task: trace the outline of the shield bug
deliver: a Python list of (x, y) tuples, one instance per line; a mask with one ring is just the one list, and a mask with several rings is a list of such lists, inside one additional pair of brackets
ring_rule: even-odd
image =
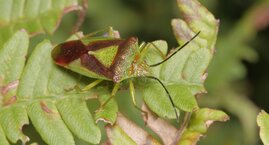
[(177, 120), (179, 116), (174, 103), (168, 91), (163, 83), (157, 78), (153, 76), (151, 72), (151, 68), (159, 65), (163, 63), (176, 54), (180, 49), (184, 47), (197, 36), (201, 32), (199, 32), (185, 43), (178, 49), (162, 61), (155, 64), (149, 65), (140, 57), (142, 53), (140, 50), (147, 50), (141, 48), (146, 46), (145, 42), (139, 45), (137, 37), (130, 37), (126, 39), (122, 39), (118, 38), (101, 36), (102, 37), (91, 36), (87, 36), (80, 38), (82, 39), (68, 41), (58, 45), (52, 50), (52, 57), (56, 64), (57, 64), (85, 76), (96, 79), (96, 80), (84, 88), (83, 90), (88, 90), (98, 84), (104, 80), (111, 81), (115, 83), (111, 96), (101, 107), (106, 105), (106, 104), (116, 93), (119, 87), (119, 84), (123, 81), (129, 79), (130, 91), (134, 105), (138, 109), (143, 112), (136, 104), (134, 92), (134, 86), (132, 81), (130, 78), (136, 77), (140, 77), (153, 79), (159, 82), (162, 86), (166, 92), (169, 99), (174, 109)]

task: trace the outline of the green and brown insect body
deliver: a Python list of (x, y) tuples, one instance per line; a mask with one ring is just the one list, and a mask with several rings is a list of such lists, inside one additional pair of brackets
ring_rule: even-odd
[[(177, 120), (179, 117), (175, 105), (168, 91), (162, 82), (151, 74), (150, 67), (154, 67), (159, 65), (166, 61), (178, 52), (182, 48), (185, 46), (199, 34), (198, 32), (193, 38), (188, 41), (172, 54), (162, 61), (158, 63), (151, 65), (146, 64), (146, 63), (140, 55), (140, 51), (144, 45), (138, 46), (138, 41), (136, 37), (131, 37), (125, 40), (121, 39), (105, 37), (87, 37), (77, 40), (69, 41), (61, 44), (55, 47), (52, 52), (52, 57), (57, 64), (64, 67), (88, 77), (99, 79), (86, 87), (87, 88), (91, 88), (101, 82), (101, 80), (107, 80), (115, 82), (116, 84), (113, 89), (112, 96), (103, 104), (103, 106), (114, 96), (117, 91), (119, 87), (119, 83), (127, 79), (134, 77), (144, 77), (148, 78), (153, 79), (159, 82), (165, 90), (172, 105), (174, 109)], [(136, 108), (142, 111), (144, 111), (137, 107), (134, 97), (134, 88), (131, 80), (129, 80), (131, 94), (134, 104)]]
[(105, 80), (109, 80), (118, 83), (124, 80), (132, 77), (136, 77), (149, 75), (149, 67), (144, 61), (139, 61), (140, 57), (138, 42), (137, 38), (131, 37), (125, 40), (121, 39), (112, 38), (104, 37), (91, 37), (91, 38), (75, 40), (69, 41), (61, 44), (55, 47), (52, 52), (52, 56), (54, 60), (57, 64), (79, 73), (88, 77)]

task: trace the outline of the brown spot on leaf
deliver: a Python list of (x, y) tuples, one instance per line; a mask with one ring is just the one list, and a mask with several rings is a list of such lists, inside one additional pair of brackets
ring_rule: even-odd
[(180, 8), (178, 9), (182, 12), (181, 13), (184, 18), (184, 20), (188, 23), (189, 23), (194, 20), (199, 20), (201, 18), (201, 14), (199, 13), (199, 9), (202, 7), (200, 3), (196, 1), (186, 0), (177, 0), (178, 6), (182, 5), (183, 6), (188, 7), (186, 8), (192, 11), (183, 11), (182, 8)]
[(186, 77), (184, 73), (182, 73), (180, 74), (182, 79), (185, 80), (186, 80)]
[(16, 96), (14, 96), (10, 98), (4, 102), (4, 106), (7, 106), (15, 103), (17, 100)]
[(11, 82), (5, 86), (1, 87), (0, 89), (1, 93), (3, 96), (7, 94), (8, 91), (12, 89), (17, 87), (19, 83), (19, 81), (17, 80), (12, 82)]
[(47, 113), (53, 113), (53, 112), (47, 105), (43, 100), (42, 102), (41, 100), (40, 105), (43, 111), (45, 111)]
[(206, 71), (201, 77), (202, 81), (205, 81), (208, 75), (208, 73)]

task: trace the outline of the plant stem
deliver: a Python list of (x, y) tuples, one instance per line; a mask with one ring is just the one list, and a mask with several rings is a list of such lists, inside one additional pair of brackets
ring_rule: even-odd
[(78, 19), (76, 23), (73, 28), (71, 33), (73, 34), (77, 32), (78, 30), (79, 32), (79, 29), (83, 23), (84, 22), (88, 7), (88, 0), (83, 0), (82, 3), (82, 8), (79, 12), (78, 15)]
[(173, 143), (173, 145), (176, 145), (180, 140), (183, 134), (189, 123), (192, 113), (191, 112), (187, 112), (184, 116), (184, 119), (182, 124), (180, 128), (177, 132), (176, 137)]

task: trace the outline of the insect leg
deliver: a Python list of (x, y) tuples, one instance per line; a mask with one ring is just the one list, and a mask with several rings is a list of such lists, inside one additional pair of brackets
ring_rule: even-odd
[(102, 108), (114, 97), (118, 90), (120, 86), (119, 82), (118, 84), (117, 82), (113, 88), (111, 95), (101, 106), (101, 108)]
[(79, 87), (78, 82), (81, 80), (82, 76), (80, 75), (78, 75), (78, 80), (77, 78), (76, 83), (73, 87), (69, 88), (67, 88), (63, 89), (67, 92), (73, 91), (74, 90), (79, 91), (83, 90)]
[(99, 80), (96, 80), (92, 82), (88, 85), (82, 89), (80, 90), (84, 91), (87, 91), (94, 87), (103, 81), (104, 80), (97, 79)]
[(89, 90), (97, 85), (103, 81), (104, 80), (96, 80), (92, 82), (85, 87), (81, 89), (78, 85), (77, 83), (74, 87), (66, 89), (64, 90), (68, 92), (70, 91), (75, 90), (76, 90), (80, 92), (88, 91)]
[(112, 27), (106, 27), (106, 28), (93, 32), (88, 34), (84, 36), (84, 38), (89, 37), (100, 35), (106, 35), (110, 37), (114, 37), (114, 31)]
[(136, 109), (137, 109), (144, 114), (147, 119), (147, 112), (146, 112), (137, 106), (137, 104), (135, 98), (135, 89), (132, 81), (130, 78), (129, 83), (130, 92), (132, 99), (133, 103)]

